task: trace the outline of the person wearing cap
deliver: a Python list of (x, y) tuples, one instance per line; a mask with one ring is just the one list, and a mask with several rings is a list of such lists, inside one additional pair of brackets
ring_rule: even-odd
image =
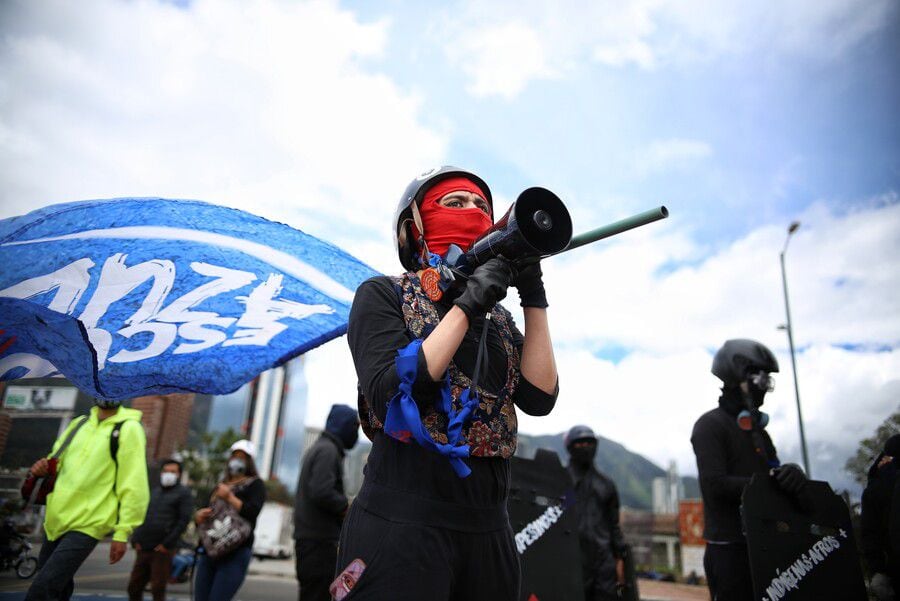
[(620, 598), (618, 591), (625, 586), (625, 560), (627, 549), (619, 520), (619, 496), (614, 482), (598, 470), (594, 462), (597, 449), (597, 437), (590, 427), (583, 425), (576, 425), (569, 430), (564, 440), (570, 459), (567, 469), (574, 484), (574, 510), (577, 517), (585, 596), (585, 601), (614, 601)]
[(300, 600), (305, 601), (331, 601), (329, 586), (333, 578), (337, 559), (337, 545), (343, 519), (349, 504), (344, 491), (344, 478), (343, 461), (346, 452), (355, 446), (358, 439), (359, 421), (356, 410), (347, 405), (335, 404), (331, 408), (322, 434), (304, 455), (298, 483), (294, 514), (294, 526), (296, 573), (300, 586)]
[[(242, 585), (252, 556), (253, 536), (257, 518), (266, 500), (266, 490), (254, 463), (255, 447), (251, 441), (239, 440), (230, 447), (229, 458), (223, 480), (212, 493), (211, 500), (219, 498), (231, 505), (251, 526), (251, 533), (239, 548), (225, 556), (214, 559), (203, 553), (199, 555), (195, 572), (195, 600), (200, 601), (227, 601), (233, 598)], [(198, 525), (210, 519), (213, 513), (211, 506), (196, 511), (195, 520)]]
[(891, 601), (900, 598), (900, 490), (900, 434), (889, 437), (882, 451), (874, 460), (868, 472), (868, 480), (862, 496), (861, 509), (861, 528), (862, 548), (871, 577), (870, 590), (878, 601)]
[[(507, 259), (498, 256), (475, 268), (468, 277), (448, 278), (444, 257), (453, 244), (465, 250), (493, 224), (494, 207), (488, 185), (473, 173), (453, 167), (440, 167), (418, 177), (407, 187), (395, 215), (393, 233), (400, 261), (406, 271), (401, 277), (374, 277), (358, 287), (349, 318), (348, 339), (359, 382), (359, 412), (363, 430), (373, 442), (362, 487), (343, 524), (333, 596), (340, 600), (352, 589), (352, 599), (517, 600), (520, 581), (519, 560), (506, 508), (510, 477), (510, 458), (516, 450), (517, 408), (532, 416), (548, 415), (558, 395), (558, 380), (548, 322), (548, 305), (539, 262), (515, 269)], [(517, 288), (524, 314), (524, 336), (508, 311), (499, 304), (510, 286)]]

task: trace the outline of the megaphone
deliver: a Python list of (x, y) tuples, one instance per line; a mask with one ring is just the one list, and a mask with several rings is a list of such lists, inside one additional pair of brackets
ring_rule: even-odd
[(569, 212), (556, 194), (542, 187), (531, 187), (522, 192), (504, 216), (482, 235), (465, 252), (452, 244), (445, 258), (447, 264), (466, 273), (470, 273), (478, 266), (499, 255), (514, 263), (530, 258), (548, 256), (562, 251), (568, 246), (572, 238), (573, 227)]

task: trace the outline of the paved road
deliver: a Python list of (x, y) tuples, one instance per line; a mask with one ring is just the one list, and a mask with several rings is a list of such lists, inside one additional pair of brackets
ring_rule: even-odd
[[(101, 543), (76, 575), (76, 601), (126, 601), (126, 585), (134, 557), (132, 551), (120, 562), (112, 567), (108, 563), (109, 543)], [(237, 597), (237, 601), (292, 601), (297, 598), (298, 589), (294, 574), (293, 560), (269, 560), (261, 561), (254, 559), (251, 564), (248, 576)], [(709, 596), (706, 587), (640, 580), (638, 585), (643, 601), (709, 601)], [(17, 579), (11, 571), (0, 573), (0, 601), (21, 601), (30, 582)], [(173, 601), (190, 601), (188, 584), (170, 585), (167, 597)], [(151, 599), (148, 591), (144, 599)]]
[[(84, 564), (76, 576), (76, 599), (83, 601), (95, 600), (114, 601), (127, 599), (126, 590), (127, 581), (134, 559), (133, 551), (116, 565), (110, 566), (108, 562), (109, 543), (101, 543)], [(297, 598), (298, 590), (297, 583), (293, 576), (293, 565), (291, 560), (283, 561), (268, 560), (263, 562), (253, 560), (249, 574), (237, 596), (238, 601), (292, 601)], [(20, 580), (10, 571), (0, 572), (0, 601), (21, 601), (31, 581)], [(189, 601), (189, 588), (187, 584), (169, 585), (168, 599), (178, 601)], [(151, 595), (147, 592), (144, 598), (149, 600)]]

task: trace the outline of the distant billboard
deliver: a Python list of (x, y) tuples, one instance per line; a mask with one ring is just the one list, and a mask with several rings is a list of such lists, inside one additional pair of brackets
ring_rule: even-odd
[(26, 386), (8, 386), (3, 397), (3, 407), (8, 410), (31, 411), (70, 411), (74, 409), (78, 392), (75, 387), (48, 387)]
[(705, 541), (703, 537), (704, 524), (703, 505), (701, 500), (697, 499), (679, 501), (679, 529), (681, 545), (682, 573), (683, 577), (696, 576), (705, 576), (704, 563)]

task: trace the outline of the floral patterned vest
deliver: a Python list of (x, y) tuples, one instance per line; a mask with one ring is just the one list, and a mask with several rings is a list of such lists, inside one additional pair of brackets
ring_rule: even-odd
[[(492, 311), (491, 318), (499, 334), (507, 355), (507, 378), (505, 384), (498, 394), (493, 394), (478, 386), (479, 406), (463, 429), (462, 438), (470, 447), (470, 456), (510, 458), (516, 450), (517, 418), (512, 397), (521, 376), (519, 351), (515, 345), (511, 328), (511, 314), (497, 303)], [(433, 303), (422, 291), (417, 274), (407, 273), (402, 276), (391, 278), (400, 299), (402, 311), (408, 330), (415, 339), (424, 339), (439, 323), (440, 317)], [(448, 443), (447, 434), (448, 416), (431, 405), (423, 408), (420, 404), (420, 416), (427, 431), (436, 442), (443, 444)], [(471, 380), (451, 361), (448, 368), (451, 395), (454, 409), (460, 410), (459, 398), (462, 392), (471, 385)], [(359, 411), (364, 431), (371, 440), (376, 430), (383, 430), (383, 425), (364, 396), (359, 394)]]

